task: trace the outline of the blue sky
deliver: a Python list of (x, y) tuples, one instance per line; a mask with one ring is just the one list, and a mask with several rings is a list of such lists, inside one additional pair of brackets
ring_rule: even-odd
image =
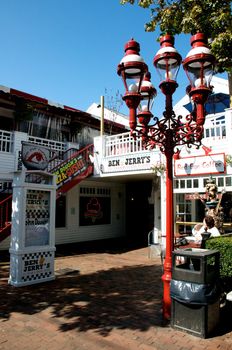
[[(155, 54), (159, 48), (159, 44), (156, 40), (160, 32), (148, 33), (144, 32), (144, 24), (149, 21), (150, 11), (134, 6), (127, 5), (121, 6), (119, 0), (9, 0), (1, 2), (0, 20), (1, 24), (0, 84), (23, 91), (85, 111), (94, 102), (100, 102), (100, 95), (105, 95), (105, 100), (107, 105), (107, 98), (114, 97), (117, 91), (124, 93), (123, 85), (116, 72), (117, 66), (124, 53), (124, 44), (132, 37), (140, 43), (142, 56), (149, 67), (152, 75), (152, 81), (158, 91), (159, 81), (152, 62)], [(181, 35), (176, 37), (176, 48), (184, 58), (190, 49), (189, 36)], [(179, 86), (174, 98), (174, 103), (184, 95), (187, 81), (181, 67), (178, 80)], [(164, 100), (162, 94), (159, 90), (153, 111), (158, 117), (164, 108)], [(120, 112), (127, 113), (127, 109), (123, 108)]]

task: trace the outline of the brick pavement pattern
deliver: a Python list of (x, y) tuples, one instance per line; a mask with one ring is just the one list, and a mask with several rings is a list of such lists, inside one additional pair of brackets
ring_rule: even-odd
[(148, 247), (139, 249), (92, 252), (75, 252), (75, 248), (68, 254), (57, 254), (55, 263), (56, 277), (54, 281), (23, 287), (15, 287), (8, 285), (9, 267), (9, 262), (1, 259), (0, 264), (0, 350), (7, 350), (88, 350), (204, 350), (232, 350), (232, 327), (227, 327), (221, 323), (216, 334), (212, 338), (202, 339), (187, 333), (173, 329), (168, 323), (163, 321), (161, 309), (162, 287), (161, 277), (162, 273), (162, 266), (159, 258), (148, 259)]

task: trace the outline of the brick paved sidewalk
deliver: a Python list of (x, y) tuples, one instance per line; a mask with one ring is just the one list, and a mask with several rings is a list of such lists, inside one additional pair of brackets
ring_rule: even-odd
[(209, 339), (202, 339), (173, 329), (163, 321), (161, 311), (162, 285), (161, 279), (162, 271), (159, 258), (148, 259), (147, 248), (119, 251), (86, 252), (82, 254), (73, 247), (71, 255), (57, 254), (55, 265), (56, 277), (55, 281), (24, 287), (14, 287), (7, 284), (9, 272), (9, 262), (3, 259), (0, 263), (0, 350), (7, 350), (54, 350), (136, 350), (228, 350), (232, 349), (232, 326), (228, 330), (221, 324), (218, 330), (218, 334)]

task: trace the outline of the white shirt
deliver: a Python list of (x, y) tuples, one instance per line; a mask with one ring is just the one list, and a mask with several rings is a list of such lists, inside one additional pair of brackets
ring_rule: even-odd
[[(193, 228), (192, 232), (196, 240), (197, 241), (201, 241), (202, 239), (201, 233), (205, 232), (205, 228), (203, 224), (202, 226), (199, 230), (195, 230), (195, 228)], [(210, 237), (216, 237), (220, 236), (220, 233), (218, 229), (214, 226), (213, 228), (209, 229), (207, 229), (207, 232), (211, 233)]]

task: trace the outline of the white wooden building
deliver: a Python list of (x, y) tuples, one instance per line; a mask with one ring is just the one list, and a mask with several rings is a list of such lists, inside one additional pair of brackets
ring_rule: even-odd
[[(47, 146), (60, 156), (60, 162), (68, 162), (74, 156), (67, 153), (69, 149), (78, 154), (85, 151), (85, 159), (89, 166), (93, 166), (93, 172), (84, 178), (70, 177), (70, 185), (64, 192), (57, 187), (55, 245), (123, 237), (132, 242), (138, 241), (146, 245), (148, 232), (155, 228), (165, 240), (165, 172), (161, 171), (155, 174), (152, 168), (164, 163), (164, 158), (159, 149), (147, 150), (143, 146), (140, 138), (135, 139), (131, 137), (124, 116), (112, 121), (109, 117), (104, 121), (105, 127), (104, 135), (100, 135), (100, 118), (95, 116), (94, 109), (97, 105), (90, 109), (90, 113), (83, 112), (23, 93), (17, 94), (14, 90), (0, 87), (0, 115), (3, 127), (0, 127), (0, 174), (1, 216), (8, 202), (7, 214), (0, 226), (0, 250), (10, 249), (10, 200), (6, 200), (12, 193), (11, 185), (15, 171), (20, 171), (20, 160), (21, 142), (26, 141)], [(176, 222), (176, 232), (180, 229), (185, 231), (190, 229), (190, 222), (201, 221), (204, 214), (200, 202), (193, 194), (204, 194), (207, 179), (212, 175), (216, 182), (219, 192), (225, 191), (221, 202), (225, 209), (225, 220), (228, 230), (232, 229), (230, 216), (232, 203), (232, 162), (229, 161), (232, 156), (232, 109), (225, 109), (207, 115), (204, 136), (200, 150), (181, 148), (180, 159), (174, 161), (174, 195)], [(15, 96), (22, 101), (34, 111), (33, 119), (19, 129), (13, 126), (16, 104)], [(225, 80), (215, 79), (216, 93), (228, 94), (228, 86)], [(181, 111), (183, 116), (190, 112), (182, 105), (188, 105), (187, 97), (174, 108), (177, 114)], [(20, 107), (17, 112), (19, 116), (25, 117)], [(94, 144), (93, 148), (88, 148), (92, 141)], [(110, 136), (109, 130), (114, 131)], [(64, 170), (66, 163), (62, 163)], [(65, 159), (64, 154), (68, 155)]]

